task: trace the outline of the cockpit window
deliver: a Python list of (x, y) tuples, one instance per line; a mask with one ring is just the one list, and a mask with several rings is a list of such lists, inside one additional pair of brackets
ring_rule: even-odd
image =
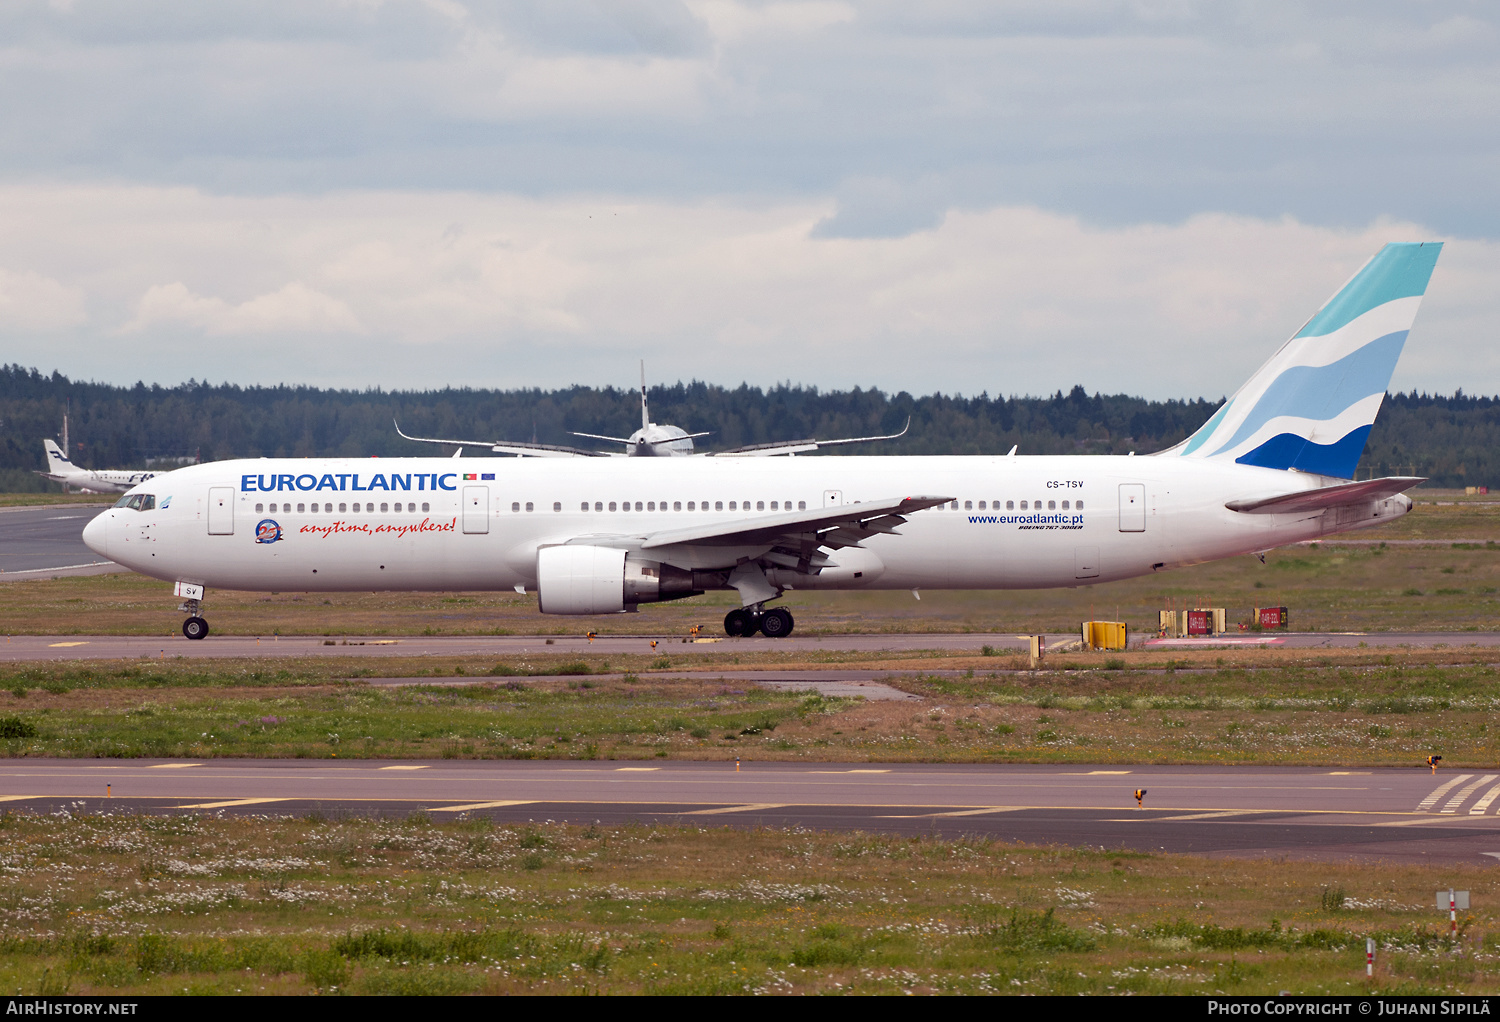
[(141, 502), (138, 509), (142, 511), (154, 510), (156, 506), (155, 496), (151, 494), (143, 494), (141, 497)]
[(139, 495), (124, 495), (113, 506), (116, 508), (122, 508), (130, 506), (130, 501)]
[(156, 506), (154, 494), (128, 494), (117, 501), (114, 507), (119, 508), (128, 508), (141, 511), (154, 510)]

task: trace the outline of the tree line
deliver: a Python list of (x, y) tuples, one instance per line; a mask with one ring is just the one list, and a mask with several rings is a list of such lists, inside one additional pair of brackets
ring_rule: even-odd
[[(394, 422), (410, 435), (591, 446), (570, 435), (569, 430), (625, 437), (639, 426), (639, 397), (633, 390), (576, 386), (557, 390), (452, 388), (427, 391), (343, 390), (301, 386), (249, 387), (193, 381), (170, 387), (140, 383), (128, 387), (82, 381), (13, 365), (0, 367), (0, 491), (38, 490), (47, 485), (31, 471), (44, 467), (41, 439), (58, 437), (67, 408), (73, 461), (86, 468), (130, 468), (195, 456), (207, 461), (243, 457), (384, 457), (433, 453), (436, 449), (399, 438)], [(1127, 395), (1089, 394), (1080, 386), (1043, 397), (888, 394), (877, 389), (836, 391), (786, 384), (766, 389), (744, 385), (731, 388), (696, 381), (648, 388), (652, 420), (712, 434), (696, 444), (708, 450), (811, 437), (823, 439), (895, 433), (911, 418), (910, 430), (901, 440), (832, 450), (835, 455), (1003, 454), (1016, 445), (1023, 454), (1146, 454), (1178, 443), (1204, 422), (1224, 399), (1151, 401)], [(1495, 478), (1500, 447), (1500, 398), (1417, 394), (1389, 394), (1371, 435), (1359, 473), (1429, 475), (1436, 486), (1488, 485)]]

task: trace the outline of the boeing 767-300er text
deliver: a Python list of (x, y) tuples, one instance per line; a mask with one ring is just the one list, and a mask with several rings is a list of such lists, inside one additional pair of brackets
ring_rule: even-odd
[(1439, 243), (1386, 245), (1192, 436), (1155, 456), (990, 456), (589, 459), (272, 459), (227, 461), (181, 468), (139, 485), (85, 528), (84, 540), (93, 550), (133, 570), (177, 584), (189, 639), (208, 634), (200, 604), (208, 588), (268, 591), (497, 590), (537, 591), (542, 614), (594, 615), (633, 610), (639, 604), (734, 588), (742, 601), (724, 620), (730, 634), (787, 636), (794, 624), (785, 608), (765, 606), (788, 589), (1009, 589), (1092, 585), (1389, 522), (1412, 507), (1402, 491), (1422, 480), (1403, 477), (1350, 481), (1441, 249)]

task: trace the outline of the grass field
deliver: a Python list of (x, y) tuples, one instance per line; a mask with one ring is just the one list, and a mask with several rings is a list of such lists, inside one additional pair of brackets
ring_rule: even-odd
[[(1462, 878), (1477, 907), (1451, 941), (1432, 892), (1455, 881), (1451, 870), (1280, 862), (1239, 862), (1111, 851), (1024, 848), (986, 841), (695, 827), (497, 827), (484, 820), (465, 821), (101, 816), (63, 812), (52, 816), (0, 815), (7, 880), (0, 922), (0, 984), (20, 994), (448, 993), (857, 994), (948, 993), (1493, 993), (1500, 989), (1494, 879), (1479, 871)], [(1375, 982), (1364, 980), (1365, 937), (1379, 943)]]
[[(1136, 632), (1155, 631), (1158, 611), (1169, 605), (1225, 606), (1231, 621), (1249, 619), (1252, 606), (1289, 606), (1292, 627), (1300, 631), (1486, 631), (1500, 628), (1500, 545), (1449, 543), (1427, 546), (1287, 548), (1269, 553), (1264, 564), (1249, 556), (1126, 581), (1073, 589), (985, 592), (924, 591), (919, 602), (908, 592), (787, 593), (781, 602), (795, 613), (798, 635), (891, 632), (1075, 631), (1084, 619), (1126, 620)], [(250, 593), (211, 591), (204, 610), (216, 633), (242, 635), (369, 635), (580, 634), (591, 629), (603, 634), (684, 635), (696, 624), (707, 634), (722, 634), (722, 617), (738, 598), (728, 592), (643, 607), (638, 613), (585, 618), (540, 616), (532, 593)], [(169, 584), (129, 573), (13, 582), (0, 585), (0, 621), (8, 634), (176, 634), (181, 620)]]
[[(673, 658), (629, 658), (421, 661), (165, 661), (5, 666), (0, 672), (0, 734), (3, 755), (93, 757), (653, 758), (836, 761), (1239, 763), (1418, 766), (1432, 752), (1453, 769), (1500, 765), (1498, 672), (1483, 650), (1379, 652), (1355, 650), (1332, 657), (1256, 650), (1173, 659), (1154, 653), (1062, 658), (1044, 672), (1025, 671), (1009, 657), (911, 660), (913, 671), (892, 683), (924, 698), (920, 703), (824, 698), (815, 693), (777, 692), (717, 677), (712, 662), (688, 678), (660, 677)], [(385, 688), (364, 684), (350, 675), (400, 675), (426, 671), (435, 684)], [(970, 665), (971, 675), (936, 677), (924, 664)], [(771, 654), (742, 665), (720, 653), (718, 666), (773, 668)], [(564, 672), (566, 679), (534, 680), (527, 672)], [(439, 685), (440, 676), (481, 682), (466, 686)], [(794, 667), (837, 666), (823, 659)]]

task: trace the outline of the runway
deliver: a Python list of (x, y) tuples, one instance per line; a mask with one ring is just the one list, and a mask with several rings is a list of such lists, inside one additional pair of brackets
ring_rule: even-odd
[[(511, 656), (542, 653), (661, 654), (732, 650), (791, 652), (904, 652), (924, 650), (980, 655), (984, 646), (1008, 653), (1026, 653), (1028, 638), (1012, 633), (936, 633), (809, 635), (782, 638), (686, 638), (680, 635), (602, 636), (589, 640), (584, 634), (432, 637), (424, 636), (213, 636), (197, 641), (186, 640), (176, 629), (179, 617), (163, 613), (164, 630), (161, 636), (103, 636), (95, 635), (9, 636), (0, 646), (0, 661), (118, 659), (169, 657), (193, 658), (395, 656)], [(1186, 648), (1235, 648), (1252, 645), (1302, 649), (1467, 647), (1500, 648), (1500, 633), (1462, 632), (1434, 633), (1294, 633), (1143, 641), (1140, 647), (1165, 651)], [(1078, 639), (1076, 634), (1048, 635), (1049, 649)]]
[(84, 544), (81, 537), (82, 529), (108, 504), (92, 505), (66, 504), (6, 509), (0, 509), (0, 579), (11, 576), (26, 578), (46, 577), (58, 574), (82, 574), (126, 571), (113, 562), (102, 559)]
[[(1353, 857), (1495, 866), (1500, 859), (1500, 773), (1268, 768), (785, 764), (586, 761), (337, 761), (331, 760), (89, 761), (32, 759), (6, 761), (0, 771), (0, 801), (11, 811), (267, 814), (331, 813), (401, 815), (421, 811), (439, 819), (482, 815), (501, 822), (550, 821), (792, 827), (981, 836), (1032, 843), (1183, 852), (1220, 856), (1283, 856), (1329, 860)], [(1136, 807), (1133, 790), (1145, 788), (1144, 810)]]

